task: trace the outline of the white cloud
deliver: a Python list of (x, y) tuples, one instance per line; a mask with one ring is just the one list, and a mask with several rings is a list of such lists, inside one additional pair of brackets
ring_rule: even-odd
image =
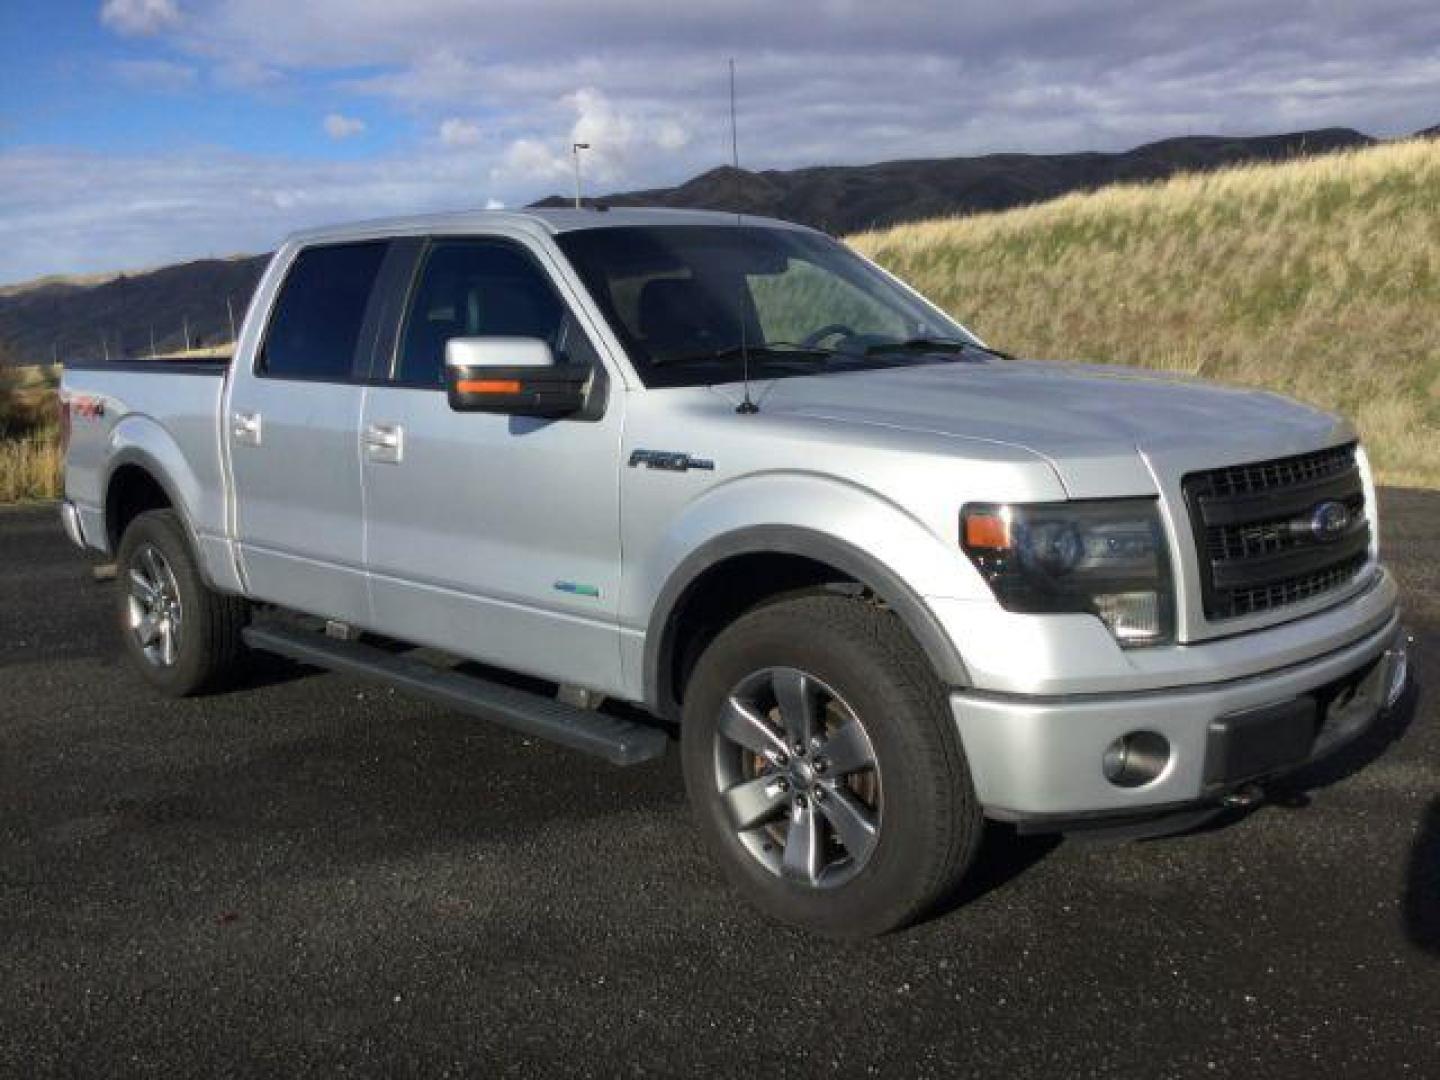
[(623, 174), (625, 165), (633, 153), (638, 136), (636, 123), (597, 89), (587, 86), (568, 96), (565, 103), (578, 114), (570, 133), (570, 142), (588, 144), (589, 148), (584, 154), (583, 166), (588, 173), (601, 180), (613, 179)]
[(198, 77), (197, 69), (192, 65), (164, 60), (117, 60), (110, 63), (109, 68), (119, 82), (134, 89), (166, 93), (176, 93), (194, 87)]
[(483, 209), (490, 210), (501, 210), (506, 208), (506, 203), (501, 200), (492, 197), (487, 199)]
[(104, 0), (101, 6), (100, 19), (103, 25), (123, 35), (132, 36), (152, 36), (177, 26), (181, 20), (181, 14), (174, 0)]
[(567, 159), (561, 157), (543, 141), (531, 138), (522, 138), (514, 141), (505, 149), (500, 163), (491, 173), (492, 181), (502, 184), (514, 180), (529, 180), (533, 183), (542, 183), (568, 175), (570, 165)]
[(358, 118), (348, 117), (338, 113), (331, 113), (324, 118), (323, 125), (326, 134), (333, 140), (344, 140), (358, 135), (366, 131), (366, 122)]
[(691, 138), (690, 134), (681, 124), (673, 120), (665, 120), (658, 125), (655, 131), (654, 138), (657, 146), (666, 151), (676, 151), (682, 149), (689, 144)]
[(575, 115), (567, 134), (562, 139), (542, 139), (531, 134), (515, 139), (506, 148), (491, 177), (498, 183), (528, 183), (532, 188), (571, 174), (574, 166), (572, 146), (578, 143), (589, 147), (580, 151), (582, 175), (590, 182), (612, 183), (633, 175), (636, 164), (682, 148), (690, 142), (688, 130), (674, 117), (656, 121), (629, 115), (593, 86), (562, 96), (561, 110)]
[(472, 146), (481, 142), (481, 130), (478, 124), (459, 118), (452, 117), (442, 121), (439, 128), (439, 137), (443, 145), (454, 147)]
[(279, 85), (284, 79), (283, 74), (277, 69), (255, 61), (245, 58), (220, 62), (211, 70), (211, 77), (216, 85), (233, 90), (258, 91), (270, 89)]

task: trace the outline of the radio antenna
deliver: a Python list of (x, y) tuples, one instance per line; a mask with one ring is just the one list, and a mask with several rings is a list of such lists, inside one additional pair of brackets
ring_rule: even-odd
[[(742, 402), (736, 407), (736, 412), (743, 415), (756, 414), (759, 410), (751, 395), (750, 372), (744, 297), (744, 278), (742, 274), (738, 283), (737, 316), (739, 323), (744, 394)], [(736, 223), (738, 227), (742, 222), (740, 207), (740, 180), (738, 146), (738, 128), (736, 116), (736, 79), (734, 58), (729, 58), (729, 96), (733, 175)]]

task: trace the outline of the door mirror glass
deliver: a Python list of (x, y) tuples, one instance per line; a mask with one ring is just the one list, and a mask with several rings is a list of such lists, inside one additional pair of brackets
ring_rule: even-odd
[(537, 338), (509, 337), (452, 337), (445, 346), (447, 396), (452, 410), (554, 418), (573, 415), (584, 410), (594, 369), (590, 365), (557, 364), (549, 343)]

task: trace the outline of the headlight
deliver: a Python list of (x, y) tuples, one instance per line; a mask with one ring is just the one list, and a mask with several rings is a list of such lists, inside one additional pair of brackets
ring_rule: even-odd
[(961, 538), (963, 548), (990, 585), (1000, 603), (1009, 611), (1033, 613), (1090, 613), (1100, 618), (1123, 647), (1163, 644), (1173, 640), (1173, 599), (1167, 550), (1155, 499), (1137, 499), (1013, 505), (969, 504), (961, 512)]

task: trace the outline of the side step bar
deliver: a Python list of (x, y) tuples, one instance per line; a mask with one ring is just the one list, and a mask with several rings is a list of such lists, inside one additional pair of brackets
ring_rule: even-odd
[(338, 640), (313, 632), (270, 623), (258, 623), (244, 628), (243, 639), (253, 649), (280, 654), (307, 664), (389, 684), (405, 692), (472, 715), (484, 718), (536, 738), (551, 741), (604, 759), (618, 766), (635, 764), (663, 756), (667, 742), (665, 732), (624, 719), (574, 707), (549, 698), (471, 676), (439, 669), (422, 661), (390, 653), (362, 642)]

